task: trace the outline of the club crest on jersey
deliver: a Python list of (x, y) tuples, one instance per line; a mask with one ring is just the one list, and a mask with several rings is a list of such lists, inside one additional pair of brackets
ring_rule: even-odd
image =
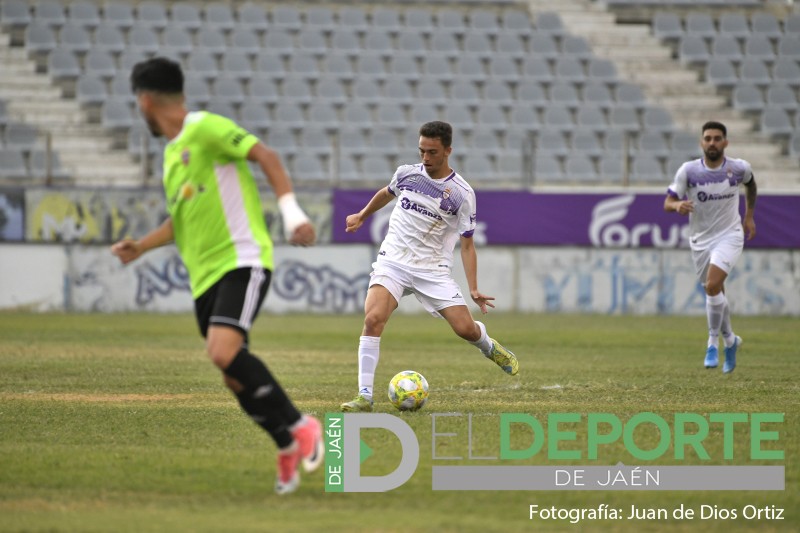
[(449, 187), (447, 188), (445, 188), (442, 193), (442, 198), (444, 199), (448, 199), (450, 195), (451, 192)]
[(184, 166), (188, 166), (190, 161), (190, 152), (188, 148), (185, 148), (181, 153), (181, 160)]

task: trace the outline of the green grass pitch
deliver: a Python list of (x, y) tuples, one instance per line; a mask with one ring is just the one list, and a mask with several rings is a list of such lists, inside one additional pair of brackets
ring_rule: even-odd
[[(425, 316), (394, 316), (385, 333), (376, 381), (377, 411), (397, 414), (384, 393), (390, 377), (402, 369), (421, 371), (431, 385), (430, 398), (423, 411), (401, 415), (420, 438), (420, 463), (414, 476), (405, 485), (387, 493), (325, 493), (322, 471), (304, 476), (298, 493), (283, 497), (273, 495), (274, 445), (241, 413), (205, 354), (193, 318), (187, 315), (0, 314), (0, 532), (233, 532), (346, 531), (350, 532), (593, 531), (800, 531), (800, 330), (797, 318), (733, 317), (735, 329), (745, 340), (735, 373), (703, 369), (705, 317), (649, 317), (573, 315), (487, 315), (488, 332), (519, 355), (520, 375), (511, 378), (450, 332), (446, 322)], [(653, 411), (669, 421), (676, 412), (785, 412), (778, 447), (785, 452), (785, 491), (657, 491), (468, 491), (431, 491), (431, 413), (473, 413), (475, 424), (471, 445), (476, 456), (497, 452), (497, 415), (506, 412), (528, 413), (544, 421), (551, 412), (609, 412), (625, 419), (641, 411)], [(275, 316), (262, 312), (252, 333), (251, 350), (265, 359), (300, 408), (321, 417), (355, 395), (360, 316)], [(580, 522), (529, 519), (529, 506), (596, 507), (602, 503), (628, 510), (633, 505), (646, 508), (775, 506), (786, 509), (782, 520), (628, 520)], [(364, 463), (362, 473), (389, 473), (397, 463), (399, 444), (377, 433), (368, 444), (377, 452)], [(734, 464), (776, 464), (763, 461), (750, 462), (747, 429), (736, 429)], [(467, 455), (463, 422), (458, 435), (436, 452)], [(596, 464), (615, 464), (625, 450), (611, 445)], [(712, 464), (727, 464), (711, 444)], [(519, 464), (550, 464), (540, 455)], [(678, 464), (670, 452), (656, 464)], [(691, 453), (683, 464), (702, 464)]]

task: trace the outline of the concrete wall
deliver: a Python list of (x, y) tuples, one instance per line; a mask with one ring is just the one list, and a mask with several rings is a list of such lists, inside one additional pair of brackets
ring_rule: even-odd
[[(697, 282), (688, 250), (606, 250), (575, 248), (480, 247), (479, 252), (479, 287), (482, 292), (496, 297), (497, 311), (542, 312), (584, 312), (608, 314), (704, 314), (704, 293)], [(173, 246), (154, 250), (130, 266), (122, 267), (105, 246), (65, 245), (0, 244), (0, 309), (53, 310), (114, 312), (129, 311), (164, 312), (192, 311), (192, 302), (185, 270)], [(328, 245), (311, 248), (276, 247), (276, 268), (265, 308), (267, 312), (360, 313), (376, 249), (368, 245)], [(727, 282), (726, 289), (734, 314), (800, 315), (800, 251), (766, 251), (746, 250)], [(403, 300), (399, 311), (411, 313), (423, 311), (412, 296)], [(455, 277), (466, 288), (460, 264)]]

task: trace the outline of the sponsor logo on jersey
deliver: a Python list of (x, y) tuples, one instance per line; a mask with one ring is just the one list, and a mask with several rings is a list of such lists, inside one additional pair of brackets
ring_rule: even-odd
[(408, 198), (402, 198), (400, 205), (403, 209), (408, 210), (415, 211), (425, 216), (438, 220), (444, 220), (439, 214), (432, 212), (426, 208), (422, 206), (420, 206), (415, 202), (410, 201)]
[(697, 199), (701, 202), (729, 199), (735, 197), (737, 193), (714, 194), (710, 194), (700, 191), (697, 195)]

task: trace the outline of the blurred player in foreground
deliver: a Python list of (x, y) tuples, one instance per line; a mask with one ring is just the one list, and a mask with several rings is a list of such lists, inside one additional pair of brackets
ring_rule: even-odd
[(126, 265), (151, 249), (175, 242), (189, 274), (197, 321), (210, 359), (222, 372), (225, 383), (235, 394), (243, 410), (273, 438), (278, 448), (276, 492), (282, 494), (295, 491), (299, 483), (298, 465), (302, 462), (307, 472), (316, 469), (324, 458), (320, 421), (300, 414), (278, 382), (261, 360), (250, 353), (248, 343), (249, 330), (267, 293), (273, 267), (272, 243), (263, 216), (256, 182), (247, 165), (247, 160), (257, 162), (274, 190), (290, 243), (306, 246), (315, 243), (315, 230), (296, 201), (290, 179), (278, 155), (229, 119), (211, 113), (187, 111), (183, 92), (183, 74), (178, 64), (166, 58), (154, 58), (135, 65), (131, 75), (132, 88), (136, 95), (139, 109), (153, 135), (166, 137), (163, 184), (169, 216), (161, 226), (138, 240), (125, 239), (113, 245), (111, 251)]

